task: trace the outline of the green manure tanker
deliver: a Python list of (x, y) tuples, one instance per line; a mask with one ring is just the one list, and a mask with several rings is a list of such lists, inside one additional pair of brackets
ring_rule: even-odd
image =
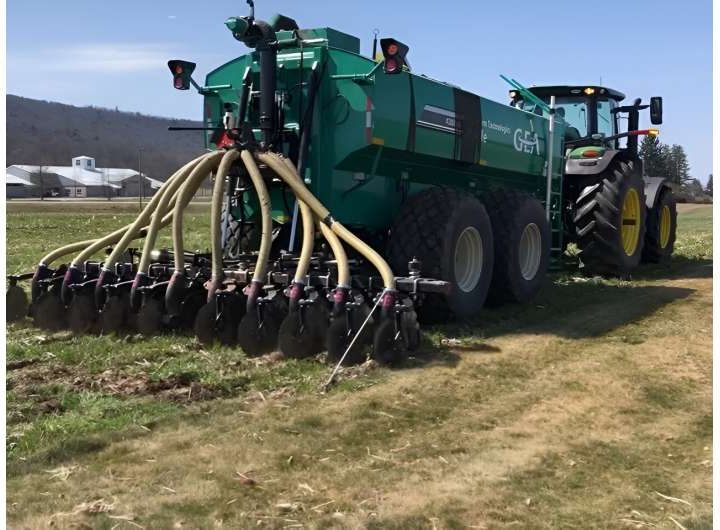
[[(6, 301), (9, 320), (31, 315), (37, 326), (51, 330), (69, 326), (74, 332), (120, 332), (130, 327), (145, 335), (192, 327), (200, 342), (236, 345), (250, 356), (278, 350), (288, 357), (306, 357), (327, 351), (327, 358), (340, 364), (364, 361), (368, 354), (380, 362), (396, 363), (419, 345), (420, 322), (475, 318), (486, 304), (526, 303), (539, 292), (551, 264), (560, 265), (569, 243), (577, 247), (583, 272), (628, 277), (642, 262), (665, 262), (671, 258), (677, 227), (673, 192), (663, 175), (647, 175), (638, 154), (638, 137), (658, 133), (657, 128), (639, 129), (639, 112), (648, 108), (652, 125), (662, 124), (662, 97), (625, 103), (624, 93), (596, 85), (524, 86), (510, 77), (509, 104), (500, 103), (413, 71), (408, 64), (409, 47), (395, 38), (374, 39), (372, 58), (360, 55), (360, 39), (332, 28), (301, 29), (293, 19), (278, 14), (268, 22), (255, 18), (252, 0), (250, 15), (227, 18), (228, 43), (244, 46), (238, 57), (208, 73), (202, 87), (192, 77), (196, 64), (178, 59), (168, 61), (175, 89), (195, 88), (203, 97), (203, 129), (208, 152), (184, 165), (169, 177), (133, 222), (101, 238), (64, 245), (43, 257), (35, 271), (11, 277)], [(183, 212), (206, 178), (213, 178), (209, 252), (187, 252), (183, 242)], [(160, 229), (171, 224), (173, 249), (153, 249)], [(30, 279), (31, 303), (17, 281)], [(131, 241), (144, 238), (143, 249), (130, 252)], [(93, 259), (103, 248), (109, 251), (103, 262)], [(70, 263), (53, 265), (67, 255), (75, 255)]]

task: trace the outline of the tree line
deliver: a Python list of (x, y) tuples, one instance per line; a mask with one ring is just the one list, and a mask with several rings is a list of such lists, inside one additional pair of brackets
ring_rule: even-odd
[(690, 174), (690, 166), (683, 146), (676, 144), (670, 145), (662, 143), (656, 136), (645, 136), (640, 147), (640, 156), (643, 161), (644, 173), (648, 176), (661, 176), (667, 178), (673, 185), (677, 194), (681, 197), (685, 196), (686, 200), (701, 200), (712, 196), (712, 173), (709, 177), (707, 184), (703, 187), (702, 182)]

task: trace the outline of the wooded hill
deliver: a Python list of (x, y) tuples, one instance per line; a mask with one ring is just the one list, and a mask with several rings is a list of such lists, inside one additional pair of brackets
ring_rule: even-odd
[(38, 165), (70, 165), (72, 157), (83, 155), (94, 157), (98, 167), (108, 167), (137, 169), (139, 149), (142, 148), (141, 161), (141, 170), (150, 177), (162, 180), (192, 158), (202, 153), (204, 148), (203, 136), (201, 131), (169, 132), (167, 126), (201, 126), (200, 122), (159, 117), (95, 107), (79, 107), (53, 102), (37, 100), (11, 95), (6, 95), (7, 121), (7, 165), (19, 164)]

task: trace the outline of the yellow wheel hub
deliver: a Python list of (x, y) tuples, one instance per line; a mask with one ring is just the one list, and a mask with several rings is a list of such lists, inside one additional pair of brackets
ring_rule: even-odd
[(659, 242), (660, 248), (666, 248), (668, 244), (670, 239), (671, 227), (671, 214), (670, 209), (666, 204), (662, 208), (660, 215), (660, 227)]
[(621, 233), (623, 249), (627, 256), (632, 256), (638, 248), (640, 229), (641, 204), (638, 192), (634, 188), (630, 188), (624, 198), (622, 209), (622, 224)]

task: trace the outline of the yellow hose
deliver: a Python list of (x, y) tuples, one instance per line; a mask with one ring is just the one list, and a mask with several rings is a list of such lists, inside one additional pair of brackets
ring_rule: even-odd
[[(252, 155), (248, 150), (242, 150), (241, 157), (247, 169), (257, 194), (261, 213), (261, 226), (262, 226), (260, 247), (253, 277), (254, 282), (264, 283), (272, 242), (272, 218), (270, 197), (265, 183)], [(282, 166), (287, 170), (286, 166)]]
[[(310, 265), (314, 248), (315, 231), (314, 222), (314, 217), (311, 210), (306, 203), (296, 197), (301, 215), (303, 227), (303, 237), (301, 251), (294, 278), (294, 282), (304, 284)], [(290, 170), (296, 173), (298, 172), (290, 159), (284, 158), (283, 160)]]
[(165, 182), (161, 190), (164, 193), (156, 193), (151, 201), (115, 246), (111, 254), (105, 261), (103, 268), (106, 270), (112, 270), (115, 264), (132, 240), (138, 237), (141, 229), (150, 219), (150, 217), (165, 194), (164, 192), (169, 188), (176, 179), (185, 180), (189, 172), (193, 171), (207, 160), (210, 155), (205, 154), (189, 162), (173, 175), (172, 180)]
[[(115, 244), (132, 232), (135, 232), (134, 237), (127, 237), (126, 245), (141, 232), (140, 228), (146, 224), (151, 214), (155, 212), (158, 203), (163, 196), (166, 189), (175, 179), (175, 177), (200, 159), (195, 159), (181, 168), (169, 178), (165, 182), (148, 203), (136, 221), (101, 238), (91, 240), (81, 253), (76, 256), (72, 263), (72, 265), (77, 267), (90, 257), (107, 246)], [(56, 250), (47, 256), (56, 259), (60, 256), (69, 253), (64, 248), (71, 247), (75, 248), (79, 247), (79, 242)], [(115, 262), (126, 248), (124, 248), (114, 256)], [(107, 269), (111, 267), (108, 257), (103, 268)], [(137, 222), (142, 219), (142, 223)], [(136, 230), (132, 229), (137, 226)]]
[[(321, 218), (323, 223), (327, 220), (332, 220), (330, 213), (306, 187), (297, 173), (289, 169), (280, 156), (273, 153), (257, 153), (258, 159), (266, 164), (272, 169), (290, 186), (297, 197), (306, 202), (316, 215)], [(361, 254), (379, 271), (386, 289), (395, 290), (395, 280), (393, 272), (385, 260), (369, 246), (336, 221), (330, 223), (331, 230)]]
[[(52, 251), (41, 259), (40, 265), (48, 266), (54, 261), (66, 255), (83, 249), (99, 241), (99, 237), (95, 239), (88, 240), (72, 243), (58, 248)], [(121, 237), (132, 225), (131, 223), (103, 237), (103, 239), (107, 238), (111, 240), (107, 244), (108, 246), (118, 241)], [(172, 212), (163, 216), (160, 224), (160, 228), (166, 226), (172, 218)], [(167, 210), (171, 210), (175, 203), (177, 196), (177, 191), (170, 199)], [(141, 234), (149, 229), (149, 225), (140, 230)], [(97, 252), (93, 251), (88, 257)], [(97, 249), (99, 251), (104, 245)], [(157, 193), (161, 193), (160, 189)]]
[(143, 248), (138, 266), (138, 272), (143, 273), (147, 273), (149, 269), (151, 261), (151, 252), (156, 242), (158, 233), (164, 225), (163, 221), (167, 224), (172, 218), (174, 212), (166, 213), (172, 208), (171, 204), (177, 203), (179, 188), (185, 181), (189, 174), (189, 170), (178, 175), (167, 187), (158, 203), (156, 211), (152, 218), (150, 225), (147, 231)]
[(321, 231), (331, 248), (333, 254), (337, 262), (338, 274), (338, 287), (350, 289), (350, 275), (348, 259), (343, 246), (339, 238), (326, 224), (319, 220), (318, 222)]
[(184, 271), (185, 264), (184, 259), (184, 246), (182, 230), (183, 228), (183, 211), (192, 198), (202, 182), (216, 165), (218, 160), (223, 154), (223, 152), (219, 151), (204, 155), (203, 160), (193, 168), (182, 187), (174, 208), (172, 222), (173, 223), (172, 230), (174, 253), (175, 271), (178, 272)]
[(211, 205), (211, 219), (212, 255), (212, 283), (221, 281), (223, 276), (223, 254), (221, 234), (221, 219), (222, 209), (225, 192), (225, 179), (229, 171), (231, 166), (240, 157), (240, 152), (235, 149), (232, 149), (224, 154), (216, 172)]

